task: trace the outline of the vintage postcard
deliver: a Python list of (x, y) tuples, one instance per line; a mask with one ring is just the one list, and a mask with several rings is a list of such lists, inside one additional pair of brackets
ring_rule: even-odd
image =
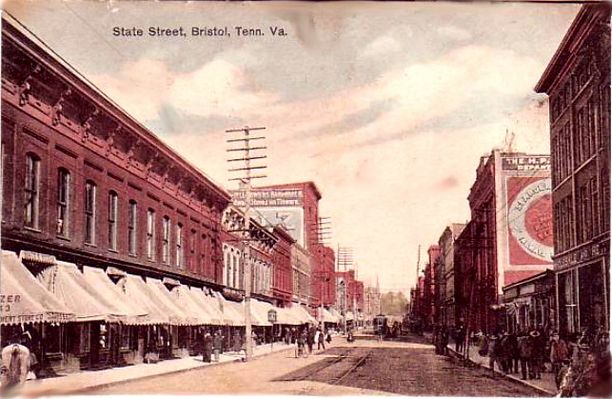
[(3, 3), (1, 51), (1, 196), (0, 333), (2, 394), (31, 396), (94, 394), (483, 396), (606, 396), (610, 394), (610, 6), (602, 2), (261, 2), (9, 0)]

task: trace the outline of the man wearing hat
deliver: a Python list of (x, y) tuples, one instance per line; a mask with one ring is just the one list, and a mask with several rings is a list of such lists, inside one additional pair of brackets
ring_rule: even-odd
[(541, 374), (543, 363), (544, 343), (542, 339), (542, 334), (538, 330), (534, 328), (529, 332), (532, 342), (532, 362), (534, 378), (537, 379), (541, 379)]

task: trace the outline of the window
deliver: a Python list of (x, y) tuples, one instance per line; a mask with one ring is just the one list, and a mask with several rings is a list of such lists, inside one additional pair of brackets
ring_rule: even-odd
[(165, 265), (170, 263), (170, 220), (168, 216), (163, 217), (162, 232), (162, 261)]
[(117, 250), (117, 229), (118, 197), (117, 192), (111, 191), (108, 198), (108, 248), (111, 250)]
[(175, 261), (175, 265), (180, 268), (182, 268), (184, 264), (183, 263), (183, 228), (182, 224), (178, 223), (176, 226), (176, 246)]
[(146, 248), (146, 255), (149, 260), (155, 260), (155, 211), (151, 209), (148, 209), (147, 214), (147, 225)]
[(130, 255), (137, 255), (137, 203), (133, 200), (129, 200), (128, 219), (128, 251)]
[(39, 225), (39, 202), (40, 168), (40, 158), (33, 154), (28, 154), (26, 158), (25, 194), (25, 211), (24, 220), (25, 226), (35, 229), (38, 229)]
[(195, 271), (196, 267), (196, 250), (197, 234), (196, 230), (192, 229), (191, 234), (189, 240), (189, 252), (188, 267), (191, 271)]
[(57, 209), (57, 220), (56, 233), (61, 236), (66, 237), (68, 236), (69, 218), (70, 184), (70, 174), (65, 168), (60, 168), (58, 171), (58, 186)]
[(93, 245), (95, 244), (96, 202), (96, 186), (94, 182), (88, 181), (86, 182), (85, 199), (85, 217), (86, 221), (85, 226), (85, 243)]

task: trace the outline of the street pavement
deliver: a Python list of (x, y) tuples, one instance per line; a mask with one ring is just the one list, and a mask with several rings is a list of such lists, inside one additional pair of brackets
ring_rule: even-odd
[(415, 342), (378, 342), (374, 340), (358, 340), (351, 344), (338, 336), (326, 351), (317, 351), (308, 357), (296, 358), (293, 350), (285, 351), (258, 358), (248, 363), (226, 363), (213, 368), (197, 369), (103, 387), (89, 392), (95, 394), (269, 394), (330, 396), (328, 395), (390, 395), (397, 394), (419, 396), (425, 395), (464, 396), (502, 396), (519, 397), (541, 396), (542, 393), (524, 385), (504, 378), (496, 378), (481, 368), (468, 368), (448, 357), (435, 355), (432, 345)]
[(256, 357), (248, 362), (242, 362), (238, 355), (224, 354), (220, 363), (209, 364), (201, 362), (201, 357), (168, 360), (153, 364), (143, 364), (99, 371), (86, 371), (56, 378), (28, 382), (18, 394), (30, 397), (43, 395), (84, 393), (97, 394), (227, 394), (344, 395), (387, 395), (502, 396), (523, 397), (544, 395), (543, 393), (521, 383), (501, 377), (493, 377), (486, 369), (465, 367), (460, 361), (443, 356), (435, 355), (432, 345), (417, 337), (405, 342), (360, 339), (349, 345), (345, 338), (336, 337), (326, 351), (316, 351), (308, 357), (295, 358), (295, 347), (275, 343), (273, 352), (268, 344), (257, 347), (255, 353)]

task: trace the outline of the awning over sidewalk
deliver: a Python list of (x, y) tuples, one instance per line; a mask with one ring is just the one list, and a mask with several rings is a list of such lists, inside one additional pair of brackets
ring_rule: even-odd
[(155, 301), (158, 306), (169, 316), (170, 324), (177, 325), (198, 325), (197, 317), (188, 314), (186, 308), (185, 311), (177, 306), (170, 292), (165, 286), (163, 281), (147, 277), (145, 285), (149, 287), (150, 291), (154, 294), (150, 298), (150, 300)]
[(292, 311), (291, 313), (291, 308), (274, 308), (277, 312), (277, 324), (295, 325), (299, 325), (303, 324), (300, 319), (293, 315)]
[(259, 326), (272, 326), (272, 323), (269, 323), (267, 313), (270, 308), (267, 307), (265, 302), (261, 301), (257, 299), (251, 298), (250, 302), (251, 308), (251, 318), (252, 316), (251, 324)]
[(331, 312), (324, 308), (322, 308), (322, 321), (325, 323), (337, 323), (338, 321), (337, 317), (333, 316)]
[(226, 300), (220, 293), (216, 292), (215, 294), (219, 302), (219, 306), (222, 312), (224, 325), (239, 326), (245, 326), (245, 321), (244, 308), (239, 304), (241, 303)]
[(223, 315), (220, 308), (218, 299), (214, 295), (210, 295), (205, 292), (201, 289), (193, 287), (189, 287), (189, 292), (194, 300), (203, 308), (207, 310), (211, 317), (210, 324), (215, 325), (223, 325)]
[(112, 303), (125, 315), (121, 321), (126, 324), (131, 325), (138, 325), (151, 324), (146, 310), (133, 301), (130, 301), (128, 296), (118, 287), (113, 283), (104, 270), (94, 267), (85, 266), (83, 269), (83, 275), (88, 284), (105, 297), (106, 301)]
[(291, 309), (295, 309), (296, 316), (297, 315), (299, 315), (300, 320), (304, 323), (306, 323), (317, 324), (317, 320), (312, 316), (309, 314), (308, 310), (301, 305), (297, 304), (294, 304)]
[(128, 274), (118, 282), (118, 286), (120, 286), (125, 293), (129, 300), (146, 310), (150, 324), (167, 324), (171, 323), (169, 315), (158, 305), (156, 301), (151, 300), (151, 297), (155, 296), (155, 295), (146, 284), (142, 278), (136, 275)]
[(119, 321), (126, 316), (114, 303), (108, 301), (93, 287), (86, 281), (83, 275), (78, 269), (75, 264), (61, 261), (57, 261), (55, 265), (45, 268), (36, 278), (58, 299), (71, 311), (75, 313), (77, 321), (83, 322), (100, 320), (111, 321)]
[(75, 315), (62, 303), (47, 290), (27, 269), (20, 261), (15, 253), (7, 251), (2, 251), (2, 257), (0, 265), (0, 295), (2, 299), (2, 305), (0, 309), (0, 324), (4, 325), (42, 322), (66, 322), (75, 320)]
[(176, 300), (176, 302), (184, 312), (188, 313), (194, 317), (198, 325), (212, 325), (212, 317), (209, 310), (205, 306), (202, 301), (198, 301), (192, 294), (188, 286), (180, 285), (173, 288), (170, 292)]

